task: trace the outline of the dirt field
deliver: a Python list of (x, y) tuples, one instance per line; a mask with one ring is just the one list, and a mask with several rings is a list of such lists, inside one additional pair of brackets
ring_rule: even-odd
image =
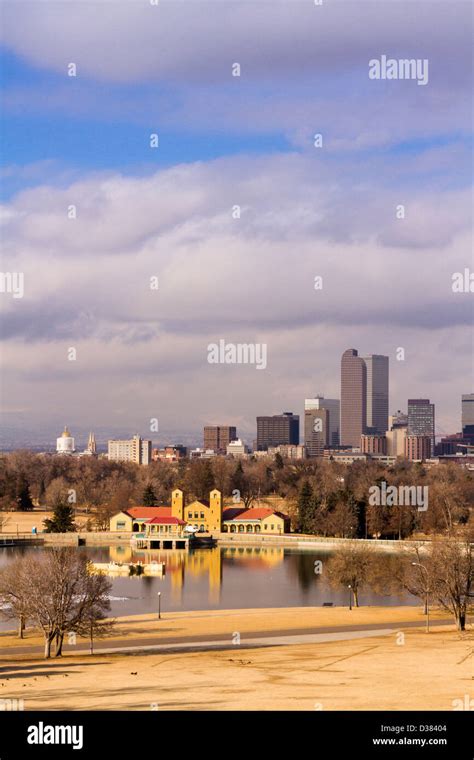
[[(8, 644), (18, 645), (18, 640), (6, 635), (0, 637), (2, 652), (0, 660), (0, 698), (24, 699), (24, 709), (113, 710), (119, 709), (208, 710), (334, 710), (400, 710), (452, 710), (454, 700), (474, 697), (473, 665), (474, 637), (472, 630), (460, 636), (450, 625), (435, 629), (428, 635), (421, 629), (406, 629), (403, 640), (395, 621), (422, 617), (419, 609), (393, 608), (362, 608), (353, 612), (352, 623), (380, 623), (381, 627), (394, 627), (394, 634), (382, 637), (368, 636), (355, 640), (242, 649), (229, 643), (229, 650), (185, 653), (152, 653), (75, 656), (69, 653), (59, 660), (46, 661), (25, 656), (8, 657)], [(318, 625), (347, 625), (349, 611), (340, 609), (251, 610), (169, 614), (160, 622), (146, 616), (124, 620), (119, 630), (120, 637), (147, 635), (158, 629), (169, 636), (208, 633), (259, 630), (287, 630)], [(30, 632), (24, 645), (36, 643)]]
[[(43, 521), (52, 516), (52, 512), (34, 510), (31, 512), (4, 512), (0, 515), (3, 519), (3, 523), (1, 527), (0, 534), (19, 533), (31, 533), (32, 527), (36, 527), (39, 533), (44, 529)], [(84, 515), (79, 515), (76, 520), (77, 525), (80, 527), (84, 525), (87, 519)]]

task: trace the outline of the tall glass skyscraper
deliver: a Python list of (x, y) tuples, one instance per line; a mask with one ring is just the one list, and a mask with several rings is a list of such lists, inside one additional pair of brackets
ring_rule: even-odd
[(382, 355), (371, 355), (363, 357), (367, 368), (367, 414), (366, 421), (368, 432), (384, 435), (388, 429), (389, 395), (389, 357)]
[(429, 436), (431, 440), (431, 454), (433, 454), (435, 445), (435, 405), (427, 399), (408, 399), (408, 435), (421, 436)]
[(366, 432), (367, 406), (367, 369), (364, 359), (358, 356), (358, 351), (354, 349), (348, 349), (343, 354), (341, 360), (341, 409), (340, 432), (340, 444), (359, 448), (361, 440), (361, 435)]
[(474, 393), (462, 394), (462, 430), (463, 438), (467, 439), (474, 443)]

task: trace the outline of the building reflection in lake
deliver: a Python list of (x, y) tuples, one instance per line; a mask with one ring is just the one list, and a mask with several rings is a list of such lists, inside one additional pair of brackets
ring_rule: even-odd
[(109, 547), (109, 560), (118, 563), (129, 563), (141, 561), (144, 565), (154, 561), (165, 563), (165, 574), (170, 584), (172, 598), (175, 604), (180, 604), (182, 597), (186, 575), (194, 579), (207, 577), (208, 583), (208, 600), (211, 605), (217, 605), (220, 600), (220, 592), (223, 580), (223, 565), (238, 562), (240, 566), (256, 571), (260, 570), (265, 571), (282, 563), (284, 559), (284, 549), (277, 547), (232, 547), (228, 548), (218, 547), (193, 551), (136, 549), (126, 545), (114, 545)]

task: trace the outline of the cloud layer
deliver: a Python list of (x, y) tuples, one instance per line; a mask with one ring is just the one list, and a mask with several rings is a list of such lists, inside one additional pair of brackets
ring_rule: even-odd
[[(472, 385), (472, 294), (451, 292), (452, 274), (472, 265), (471, 124), (470, 10), (467, 3), (419, 2), (277, 2), (161, 2), (156, 7), (146, 3), (4, 2), (4, 45), (30, 72), (8, 82), (4, 102), (10, 119), (50, 118), (54, 124), (76, 124), (82, 141), (94, 143), (92, 120), (147, 143), (152, 130), (163, 136), (158, 153), (147, 147), (144, 163), (124, 173), (127, 154), (117, 155), (113, 171), (73, 167), (59, 160), (53, 148), (31, 165), (9, 165), (2, 174), (16, 191), (2, 207), (3, 270), (25, 272), (25, 298), (1, 297), (4, 365), (2, 397), (6, 420), (31, 428), (47, 423), (119, 427), (147, 434), (150, 418), (160, 418), (159, 440), (164, 444), (180, 432), (194, 433), (207, 423), (235, 424), (250, 442), (254, 433), (255, 415), (291, 409), (301, 413), (304, 398), (317, 392), (338, 397), (340, 354), (349, 347), (391, 356), (391, 409), (405, 408), (407, 397), (426, 396), (436, 402), (439, 431), (452, 433), (460, 428), (460, 397)], [(286, 141), (286, 152), (274, 147), (265, 154), (241, 150), (212, 161), (203, 148), (202, 159), (160, 168), (155, 157), (167, 152), (167, 133), (182, 141), (267, 135)], [(368, 80), (367, 61), (382, 54), (430, 59), (430, 82), (425, 88), (413, 81), (381, 82)], [(220, 339), (237, 342), (266, 342), (269, 368), (262, 372), (246, 367), (208, 365), (207, 345)], [(77, 63), (77, 79), (67, 78), (68, 62)], [(241, 62), (241, 78), (230, 75), (233, 62)], [(405, 347), (405, 362), (396, 361), (396, 348)], [(322, 133), (323, 147), (313, 147), (314, 134)], [(70, 347), (77, 349), (77, 361), (67, 361)], [(159, 278), (159, 290), (150, 289), (151, 277)], [(316, 276), (322, 277), (323, 288), (315, 291)]]

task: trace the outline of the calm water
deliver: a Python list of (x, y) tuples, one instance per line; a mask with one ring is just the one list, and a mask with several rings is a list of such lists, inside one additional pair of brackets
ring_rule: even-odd
[[(157, 592), (161, 592), (161, 611), (278, 607), (320, 606), (325, 602), (332, 602), (335, 606), (348, 605), (348, 591), (331, 588), (322, 576), (314, 573), (315, 560), (326, 560), (330, 554), (326, 551), (295, 551), (273, 547), (255, 548), (243, 547), (217, 548), (192, 552), (168, 551), (137, 551), (125, 546), (115, 546), (78, 548), (94, 562), (162, 561), (167, 565), (164, 578), (138, 577), (112, 578), (111, 607), (112, 616), (149, 613), (157, 610)], [(360, 604), (391, 606), (418, 604), (417, 599), (406, 594), (386, 596), (367, 591), (360, 593)], [(1, 548), (0, 553), (0, 567), (21, 552), (43, 552), (48, 548), (9, 549)], [(12, 628), (11, 622), (0, 621), (0, 629)]]

